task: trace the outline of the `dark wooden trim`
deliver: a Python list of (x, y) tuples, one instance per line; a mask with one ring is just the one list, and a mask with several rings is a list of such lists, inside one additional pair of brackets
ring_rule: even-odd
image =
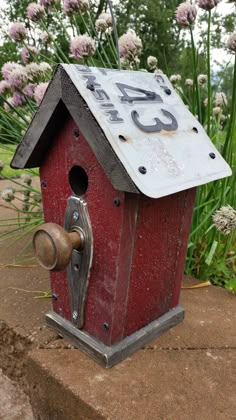
[(12, 160), (10, 166), (17, 169), (26, 168), (39, 167), (43, 158), (39, 152), (39, 147), (46, 148), (41, 144), (48, 141), (47, 128), (49, 127), (51, 119), (54, 115), (55, 120), (55, 112), (57, 113), (61, 95), (61, 80), (60, 75), (61, 71), (60, 67), (58, 67), (52, 80), (49, 85), (43, 100), (40, 106), (35, 114), (29, 127), (26, 133), (18, 147)]
[(171, 310), (159, 318), (111, 347), (107, 346), (93, 338), (85, 332), (77, 329), (73, 324), (51, 310), (46, 316), (46, 323), (65, 338), (69, 340), (82, 351), (88, 354), (93, 359), (104, 367), (109, 368), (116, 364), (147, 344), (154, 339), (183, 320), (184, 316), (184, 310), (179, 304), (177, 307)]
[(122, 164), (116, 155), (105, 135), (91, 113), (88, 107), (63, 67), (59, 65), (56, 70), (42, 102), (31, 123), (24, 137), (18, 147), (11, 163), (11, 168), (27, 168), (40, 167), (46, 153), (49, 153), (52, 138), (55, 138), (60, 126), (63, 121), (66, 107), (88, 142), (96, 157), (103, 168), (114, 188), (120, 190), (138, 194), (139, 192), (135, 185)]

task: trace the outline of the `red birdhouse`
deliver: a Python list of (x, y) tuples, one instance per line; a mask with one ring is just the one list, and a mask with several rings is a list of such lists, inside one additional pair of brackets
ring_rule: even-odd
[(46, 315), (47, 323), (61, 335), (71, 340), (77, 346), (108, 368), (182, 320), (185, 312), (178, 304), (194, 201), (196, 186), (230, 175), (230, 169), (215, 148), (199, 123), (187, 109), (164, 74), (109, 70), (76, 65), (61, 65), (57, 69), (38, 110), (12, 161), (12, 168), (27, 168), (40, 167), (40, 174), (45, 222), (36, 232), (33, 240), (36, 254), (41, 264), (50, 271), (53, 310)]

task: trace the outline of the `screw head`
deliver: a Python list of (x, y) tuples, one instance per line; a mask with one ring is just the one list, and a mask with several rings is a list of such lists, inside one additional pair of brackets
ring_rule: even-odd
[(147, 169), (143, 166), (140, 166), (138, 169), (141, 174), (146, 174), (147, 173)]
[(41, 185), (44, 189), (45, 187), (46, 189), (47, 183), (44, 179), (41, 183)]
[(52, 297), (54, 301), (57, 301), (58, 300), (58, 296), (55, 294), (53, 294)]
[(78, 129), (74, 129), (74, 135), (77, 139), (78, 138), (80, 134)]
[(119, 198), (115, 198), (113, 202), (114, 204), (114, 206), (119, 207), (120, 205), (120, 199)]
[(105, 322), (103, 325), (104, 329), (109, 330), (109, 324)]
[(73, 320), (75, 320), (76, 321), (78, 317), (78, 315), (77, 311), (74, 311), (72, 315)]
[(215, 159), (216, 157), (215, 153), (211, 153), (213, 152), (209, 153), (209, 156), (212, 158), (210, 159)]
[(74, 211), (72, 217), (73, 221), (77, 221), (79, 218), (79, 213), (76, 211)]
[(171, 91), (169, 88), (167, 88), (164, 90), (167, 95), (171, 95), (172, 92)]

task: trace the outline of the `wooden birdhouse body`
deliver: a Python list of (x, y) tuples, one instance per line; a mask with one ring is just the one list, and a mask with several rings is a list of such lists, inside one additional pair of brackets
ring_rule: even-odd
[[(69, 181), (69, 173), (73, 167), (83, 167), (88, 177), (88, 187), (84, 196), (88, 206), (93, 232), (94, 243), (93, 260), (90, 276), (85, 313), (84, 330), (107, 345), (112, 345), (158, 318), (178, 304), (180, 285), (184, 266), (186, 245), (190, 226), (195, 193), (195, 189), (188, 190), (155, 200), (138, 194), (122, 192), (114, 189), (77, 125), (65, 109), (65, 120), (59, 134), (52, 141), (50, 152), (45, 158), (40, 169), (45, 222), (53, 222), (63, 226), (68, 197), (73, 194)], [(53, 310), (61, 316), (71, 321), (72, 315), (66, 270), (50, 273), (53, 298)], [(103, 327), (108, 324), (108, 330)]]
[[(40, 166), (40, 174), (45, 222), (63, 226), (66, 232), (77, 234), (80, 239), (72, 252), (70, 262), (64, 270), (50, 271), (53, 311), (47, 315), (47, 322), (64, 336), (72, 340), (77, 346), (108, 367), (112, 365), (183, 319), (184, 310), (178, 304), (195, 195), (197, 185), (228, 175), (230, 170), (206, 136), (198, 122), (191, 116), (173, 90), (166, 77), (136, 73), (139, 80), (135, 86), (134, 72), (113, 72), (72, 65), (58, 68), (44, 99), (25, 137), (19, 146), (12, 163), (12, 167), (31, 167)], [(48, 260), (56, 253), (59, 259), (60, 251), (56, 249), (53, 235), (45, 231), (45, 247), (40, 245), (39, 254)], [(197, 166), (197, 159), (203, 160)]]

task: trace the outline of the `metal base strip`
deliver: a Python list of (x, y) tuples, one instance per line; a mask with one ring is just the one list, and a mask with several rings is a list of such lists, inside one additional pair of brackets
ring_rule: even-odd
[(116, 364), (147, 344), (155, 338), (159, 336), (169, 329), (176, 325), (184, 319), (184, 309), (179, 304), (178, 306), (139, 330), (112, 346), (107, 346), (102, 343), (83, 331), (79, 330), (70, 322), (66, 320), (56, 313), (51, 310), (46, 316), (46, 323), (61, 335), (73, 343), (77, 347), (103, 366), (109, 368)]

